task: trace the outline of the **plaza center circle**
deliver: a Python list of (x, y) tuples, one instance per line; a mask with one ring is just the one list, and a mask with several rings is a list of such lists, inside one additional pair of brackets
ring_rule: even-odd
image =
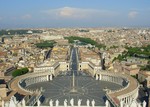
[(123, 86), (110, 82), (105, 81), (95, 80), (96, 79), (92, 77), (86, 74), (87, 75), (81, 75), (75, 76), (75, 83), (73, 88), (72, 83), (72, 78), (74, 78), (70, 75), (59, 75), (51, 80), (53, 81), (42, 82), (30, 85), (27, 87), (26, 88), (34, 90), (39, 89), (37, 90), (41, 90), (42, 94), (44, 99), (41, 105), (49, 105), (49, 101), (52, 100), (53, 100), (54, 103), (57, 100), (59, 100), (59, 105), (64, 105), (64, 102), (65, 98), (68, 102), (68, 105), (70, 105), (70, 102), (69, 102), (73, 97), (74, 101), (74, 105), (77, 105), (79, 99), (82, 99), (82, 101), (81, 105), (86, 105), (86, 101), (88, 100), (92, 101), (94, 99), (96, 107), (97, 106), (99, 105), (104, 106), (105, 104), (105, 99), (106, 101), (105, 93), (106, 95), (106, 90), (117, 90), (121, 88), (123, 88)]

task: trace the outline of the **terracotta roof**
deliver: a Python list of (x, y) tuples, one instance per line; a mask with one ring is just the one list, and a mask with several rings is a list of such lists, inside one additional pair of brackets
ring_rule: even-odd
[(8, 55), (7, 54), (7, 52), (0, 52), (0, 57)]

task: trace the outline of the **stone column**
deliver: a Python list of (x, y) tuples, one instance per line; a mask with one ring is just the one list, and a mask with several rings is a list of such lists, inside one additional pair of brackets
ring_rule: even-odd
[(127, 105), (129, 102), (129, 95), (127, 98)]
[(98, 74), (94, 75), (96, 76), (96, 80), (98, 80)]
[(47, 75), (47, 81), (49, 81), (49, 75)]
[(2, 107), (4, 107), (4, 100), (2, 100)]
[(23, 98), (22, 102), (22, 106), (25, 107), (26, 106), (24, 98)]
[(122, 98), (120, 102), (120, 107), (123, 107), (123, 103)]
[(100, 73), (99, 78), (100, 81), (102, 79), (102, 75)]
[(126, 105), (127, 103), (127, 96), (125, 99)]
[(50, 81), (52, 81), (53, 77), (54, 76), (50, 75)]

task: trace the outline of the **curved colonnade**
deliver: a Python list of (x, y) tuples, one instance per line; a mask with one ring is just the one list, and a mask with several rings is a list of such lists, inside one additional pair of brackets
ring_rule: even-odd
[(41, 72), (39, 73), (30, 73), (17, 77), (10, 82), (9, 87), (12, 91), (15, 91), (21, 94), (26, 95), (38, 94), (39, 92), (39, 90), (30, 90), (24, 87), (30, 86), (28, 85), (34, 84), (40, 82), (51, 81), (53, 77), (54, 74), (50, 73), (52, 72)]
[(118, 84), (122, 86), (123, 86), (123, 88), (116, 90), (113, 91), (109, 90), (107, 91), (106, 96), (111, 103), (114, 107), (120, 107), (121, 105), (125, 105), (133, 103), (131, 102), (137, 99), (138, 95), (139, 84), (138, 84), (137, 80), (136, 80), (132, 77), (130, 75), (117, 73), (103, 72), (99, 72), (95, 74), (97, 75), (96, 76), (97, 80), (106, 81), (107, 81)]
[[(118, 84), (122, 86), (123, 86), (123, 88), (118, 90), (113, 91), (111, 90), (107, 90), (106, 96), (110, 102), (114, 107), (120, 107), (121, 103), (119, 102), (123, 102), (123, 104), (129, 104), (138, 97), (138, 89), (139, 85), (137, 81), (135, 79), (128, 75), (124, 74), (115, 73), (107, 72), (98, 72), (94, 75), (96, 76), (96, 80), (106, 81)], [(24, 88), (32, 84), (39, 83), (37, 82), (51, 81), (53, 77), (54, 74), (50, 73), (52, 72), (41, 72), (39, 73), (31, 73), (21, 76), (17, 77), (11, 81), (10, 85), (10, 89), (24, 95), (38, 94), (41, 91), (39, 90), (31, 90)]]

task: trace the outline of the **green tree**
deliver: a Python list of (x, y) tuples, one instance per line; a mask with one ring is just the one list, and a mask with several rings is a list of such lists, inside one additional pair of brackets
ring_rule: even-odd
[(45, 41), (40, 43), (34, 44), (39, 48), (49, 48), (47, 47), (53, 48), (53, 47), (56, 42), (54, 41)]
[(69, 43), (74, 43), (75, 40), (80, 40), (78, 41), (82, 42), (86, 44), (89, 44), (94, 45), (100, 49), (101, 48), (105, 49), (107, 47), (103, 44), (97, 43), (97, 42), (89, 38), (85, 38), (76, 36), (71, 36), (69, 37), (65, 37), (65, 39), (68, 39)]
[(13, 78), (14, 77), (19, 76), (25, 74), (29, 72), (28, 68), (22, 68), (20, 69), (14, 70), (12, 73)]

